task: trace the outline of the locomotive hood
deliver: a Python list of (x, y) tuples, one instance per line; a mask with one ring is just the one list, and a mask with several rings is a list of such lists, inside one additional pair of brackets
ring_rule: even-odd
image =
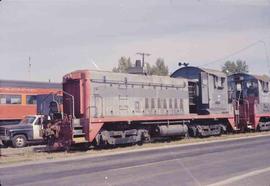
[(7, 130), (16, 129), (25, 129), (32, 128), (32, 125), (30, 124), (17, 124), (15, 125), (11, 125), (1, 126), (0, 129), (9, 129)]

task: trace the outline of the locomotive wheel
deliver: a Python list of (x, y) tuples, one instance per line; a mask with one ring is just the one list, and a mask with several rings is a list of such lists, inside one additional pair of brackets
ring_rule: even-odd
[(261, 128), (260, 125), (258, 125), (256, 131), (261, 132)]
[(219, 130), (218, 128), (219, 132), (217, 135), (217, 136), (221, 136), (223, 134), (223, 130), (222, 127), (219, 126)]
[(26, 146), (26, 141), (27, 143), (26, 137), (23, 135), (17, 135), (12, 138), (12, 143), (13, 147), (17, 148), (21, 148)]

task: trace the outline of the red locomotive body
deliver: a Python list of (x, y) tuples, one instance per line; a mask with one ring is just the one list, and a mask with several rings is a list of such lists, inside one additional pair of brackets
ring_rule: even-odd
[(156, 137), (161, 137), (184, 136), (188, 134), (189, 130), (193, 130), (193, 136), (201, 136), (220, 135), (229, 126), (234, 129), (236, 127), (234, 123), (234, 116), (232, 112), (222, 113), (213, 113), (205, 115), (201, 115), (194, 113), (190, 114), (188, 79), (153, 76), (137, 75), (95, 71), (83, 70), (73, 72), (64, 76), (63, 81), (63, 100), (64, 114), (70, 118), (70, 128), (66, 118), (60, 126), (62, 129), (62, 138), (55, 142), (56, 146), (62, 146), (56, 142), (63, 143), (63, 139), (69, 139), (71, 144), (81, 143), (85, 142), (100, 145), (110, 144), (111, 145), (129, 143), (135, 143), (149, 140)]

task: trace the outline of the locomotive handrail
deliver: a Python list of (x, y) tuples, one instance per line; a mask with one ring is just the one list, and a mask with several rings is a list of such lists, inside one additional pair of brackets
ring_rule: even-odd
[(237, 102), (238, 101), (239, 103), (241, 96), (242, 92), (242, 88), (239, 94)]
[[(75, 110), (74, 96), (63, 90), (59, 90), (61, 91), (58, 91), (54, 94), (63, 93), (71, 97), (72, 101), (72, 116), (75, 120), (76, 119), (75, 115), (75, 111), (74, 108)], [(52, 92), (48, 95), (52, 94), (54, 93)], [(45, 98), (47, 99), (48, 96)]]
[(128, 82), (122, 81), (110, 80), (106, 80), (105, 83), (103, 79), (91, 79), (91, 82), (98, 83), (116, 84), (131, 85), (136, 85), (153, 86), (169, 87), (174, 88), (184, 88), (186, 87), (186, 83), (184, 82), (183, 81), (182, 85), (177, 86), (173, 84), (168, 84), (156, 83), (152, 83), (136, 82)]
[[(74, 119), (76, 119), (75, 114), (75, 109), (74, 96), (63, 90), (61, 90), (63, 93), (71, 97), (72, 101), (72, 115)], [(59, 90), (59, 92), (60, 92), (60, 91)]]
[[(246, 118), (248, 121), (249, 123), (249, 101), (245, 99), (244, 100), (247, 104), (247, 114)], [(246, 111), (245, 114), (246, 116)], [(244, 108), (245, 108), (245, 107), (244, 106)]]
[[(43, 99), (42, 99), (41, 104), (41, 108), (43, 111), (43, 104), (44, 102), (50, 95), (56, 95), (61, 91), (56, 91), (58, 92), (51, 92)], [(56, 100), (57, 106), (58, 107), (60, 108), (61, 111), (61, 109), (59, 106), (59, 104)], [(54, 96), (53, 97), (53, 101), (55, 101), (55, 100)]]
[[(240, 118), (239, 117), (239, 101), (235, 99), (233, 99), (234, 111), (234, 113), (237, 126), (239, 123)], [(238, 116), (236, 113), (236, 110), (238, 110)], [(237, 115), (237, 117), (235, 116)]]

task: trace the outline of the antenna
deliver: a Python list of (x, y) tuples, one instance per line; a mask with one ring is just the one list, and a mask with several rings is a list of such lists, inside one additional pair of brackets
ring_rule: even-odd
[(144, 63), (145, 65), (144, 60), (145, 56), (147, 56), (147, 57), (151, 55), (152, 54), (142, 52), (138, 52), (135, 54), (143, 56), (142, 57), (142, 67), (144, 67)]
[(87, 58), (94, 66), (97, 70), (101, 70), (101, 69), (92, 58), (87, 57)]
[(97, 70), (101, 70), (97, 64), (96, 64), (94, 60), (91, 60), (92, 64), (94, 65)]
[(29, 80), (31, 80), (31, 57), (29, 55), (28, 62), (28, 70)]

